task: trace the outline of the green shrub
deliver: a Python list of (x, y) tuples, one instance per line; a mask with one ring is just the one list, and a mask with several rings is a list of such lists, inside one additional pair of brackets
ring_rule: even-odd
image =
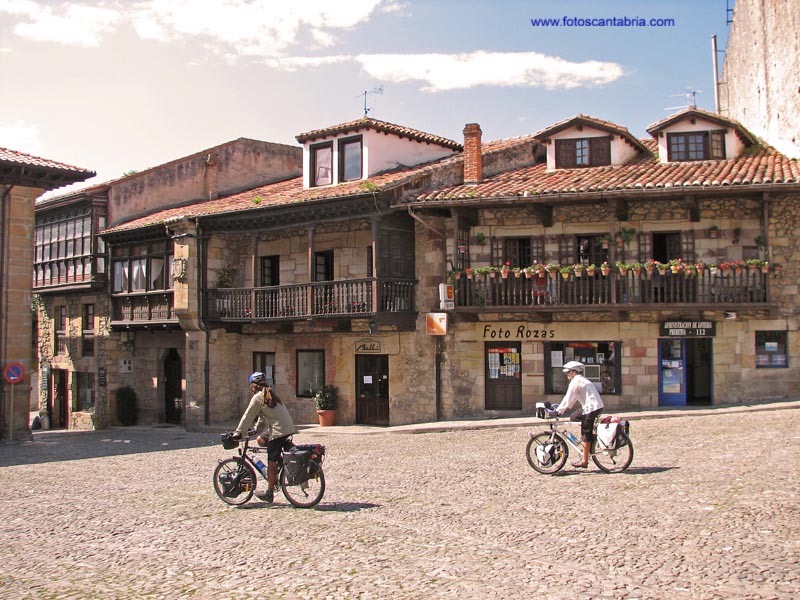
[(336, 410), (338, 403), (338, 388), (334, 385), (330, 384), (326, 384), (315, 394), (314, 399), (316, 404), (317, 410)]
[(124, 386), (116, 390), (116, 416), (121, 425), (126, 426), (131, 426), (137, 424), (139, 410), (138, 405), (138, 399), (135, 390), (129, 386)]

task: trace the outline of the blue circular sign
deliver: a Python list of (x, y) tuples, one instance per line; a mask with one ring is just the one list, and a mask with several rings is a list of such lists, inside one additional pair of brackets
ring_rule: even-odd
[(25, 373), (24, 366), (18, 362), (13, 362), (6, 365), (4, 369), (4, 378), (8, 383), (15, 384), (20, 382), (24, 379)]

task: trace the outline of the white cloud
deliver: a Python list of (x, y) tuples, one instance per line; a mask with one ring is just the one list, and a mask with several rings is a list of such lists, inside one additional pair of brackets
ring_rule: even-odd
[(346, 55), (339, 55), (335, 56), (305, 57), (280, 57), (268, 59), (265, 61), (268, 66), (285, 71), (295, 71), (303, 69), (312, 68), (333, 64), (352, 61), (354, 57)]
[(597, 61), (573, 62), (535, 52), (508, 53), (477, 51), (472, 53), (454, 54), (387, 54), (359, 55), (356, 59), (368, 74), (382, 81), (402, 82), (419, 80), (428, 83), (421, 89), (431, 92), (470, 88), (477, 86), (519, 86), (570, 89), (577, 87), (603, 85), (614, 81), (625, 75), (622, 68), (618, 63)]
[(338, 3), (327, 0), (309, 0), (290, 2), (277, 2), (273, 0), (256, 0), (252, 2), (237, 0), (220, 0), (199, 10), (193, 0), (154, 0), (140, 5), (131, 15), (135, 30), (143, 38), (164, 41), (189, 37), (203, 37), (214, 50), (223, 55), (236, 54), (272, 58), (286, 55), (289, 49), (298, 43), (302, 31), (306, 28), (318, 46), (332, 46), (335, 42), (334, 32), (352, 27), (367, 20), (382, 0), (351, 0), (345, 3)]
[(0, 11), (27, 18), (14, 27), (14, 33), (21, 37), (36, 41), (54, 42), (75, 46), (98, 47), (104, 34), (111, 32), (120, 21), (122, 16), (117, 10), (79, 4), (66, 4), (57, 15), (50, 7), (31, 2), (3, 2), (0, 6)]
[(29, 124), (21, 120), (11, 123), (0, 123), (0, 146), (5, 148), (36, 155), (42, 155), (43, 145), (39, 137), (38, 126)]

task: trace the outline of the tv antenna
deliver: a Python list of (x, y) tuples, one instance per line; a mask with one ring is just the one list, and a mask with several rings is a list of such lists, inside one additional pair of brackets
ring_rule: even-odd
[(663, 110), (671, 110), (691, 108), (696, 108), (696, 94), (702, 94), (703, 91), (697, 90), (690, 86), (686, 88), (686, 93), (680, 94), (670, 95), (670, 97), (682, 97), (686, 98), (687, 105), (683, 106), (678, 106), (668, 107)]
[(371, 110), (372, 112), (372, 108), (368, 108), (367, 103), (367, 95), (372, 94), (383, 95), (383, 84), (371, 90), (366, 90), (361, 94), (355, 97), (360, 98), (363, 94), (364, 103), (364, 117), (366, 117)]

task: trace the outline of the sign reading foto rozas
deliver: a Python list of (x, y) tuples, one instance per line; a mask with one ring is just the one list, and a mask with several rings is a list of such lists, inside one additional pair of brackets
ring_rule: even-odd
[(711, 321), (663, 321), (660, 326), (660, 336), (665, 337), (710, 337), (715, 336), (715, 322)]

